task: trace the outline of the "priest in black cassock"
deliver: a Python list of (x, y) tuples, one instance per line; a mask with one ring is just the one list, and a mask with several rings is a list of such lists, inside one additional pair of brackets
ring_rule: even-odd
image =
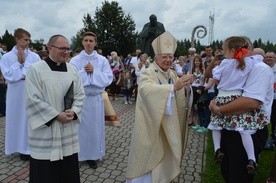
[[(28, 120), (30, 153), (31, 157), (30, 162), (30, 183), (80, 183), (80, 178), (78, 161), (79, 143), (76, 124), (79, 122), (79, 116), (81, 112), (85, 95), (81, 80), (78, 73), (74, 67), (66, 62), (68, 58), (70, 49), (68, 39), (61, 35), (55, 35), (50, 38), (47, 46), (49, 53), (49, 57), (30, 66), (26, 76), (26, 83), (25, 87), (26, 93)], [(73, 92), (71, 104), (65, 108), (65, 103), (64, 98), (68, 90)], [(73, 90), (68, 89), (73, 86)]]

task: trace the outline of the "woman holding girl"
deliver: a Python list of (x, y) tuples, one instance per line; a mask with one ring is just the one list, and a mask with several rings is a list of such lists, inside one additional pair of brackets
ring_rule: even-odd
[[(213, 79), (218, 82), (218, 96), (214, 98), (214, 102), (219, 106), (226, 104), (240, 97), (243, 91), (243, 86), (244, 86), (249, 74), (253, 67), (255, 63), (252, 57), (248, 57), (249, 53), (249, 44), (245, 37), (237, 36), (233, 36), (228, 38), (224, 41), (223, 48), (225, 58), (218, 67), (213, 69)], [(215, 152), (215, 162), (218, 163), (220, 162), (224, 155), (223, 151), (220, 149), (221, 133), (221, 129), (234, 130), (240, 133), (243, 144), (248, 157), (248, 161), (247, 170), (249, 174), (256, 174), (256, 159), (254, 149), (253, 141), (251, 135), (255, 133), (256, 130), (264, 128), (269, 122), (264, 110), (259, 107), (253, 111), (239, 115), (220, 115), (219, 107), (216, 107), (216, 113), (217, 115), (211, 116), (211, 121), (208, 128), (212, 130)]]

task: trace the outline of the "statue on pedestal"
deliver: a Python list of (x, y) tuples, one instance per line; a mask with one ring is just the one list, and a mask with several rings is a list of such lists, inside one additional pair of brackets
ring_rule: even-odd
[(154, 39), (166, 31), (163, 24), (157, 21), (157, 19), (156, 15), (152, 14), (149, 18), (150, 22), (146, 23), (143, 28), (140, 34), (140, 49), (153, 59), (154, 55), (153, 49), (151, 44)]

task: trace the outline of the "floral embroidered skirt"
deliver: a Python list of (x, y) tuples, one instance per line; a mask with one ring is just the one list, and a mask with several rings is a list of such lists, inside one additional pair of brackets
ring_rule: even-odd
[[(245, 113), (241, 115), (224, 115), (220, 116), (216, 115), (211, 115), (211, 120), (209, 125), (208, 128), (212, 130), (219, 130), (223, 129), (239, 131), (248, 130), (256, 130), (264, 128), (269, 122), (269, 120), (264, 110), (259, 106), (260, 107), (252, 111)], [(220, 106), (228, 103), (238, 98), (241, 95), (232, 95), (228, 96), (223, 96), (215, 97), (214, 100), (216, 104), (216, 105)]]

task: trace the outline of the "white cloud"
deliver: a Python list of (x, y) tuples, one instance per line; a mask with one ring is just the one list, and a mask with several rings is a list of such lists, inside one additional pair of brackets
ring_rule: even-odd
[[(276, 8), (276, 1), (270, 0), (266, 1), (248, 0), (239, 1), (241, 0), (224, 1), (216, 0), (211, 1), (193, 0), (133, 0), (129, 1), (125, 0), (116, 0), (123, 9), (126, 14), (130, 14), (135, 22), (137, 31), (140, 32), (144, 24), (148, 22), (150, 14), (155, 14), (160, 22), (162, 22), (167, 30), (169, 30), (178, 40), (190, 39), (192, 30), (197, 25), (205, 25), (209, 31), (209, 15), (212, 10), (215, 14), (214, 33), (214, 39), (222, 40), (229, 36), (236, 35), (245, 35), (249, 37), (253, 40), (261, 38), (264, 41), (270, 40), (272, 42), (276, 43), (276, 34), (274, 33), (276, 26), (272, 19), (276, 16), (275, 6)], [(0, 0), (1, 8), (0, 23), (1, 21), (0, 32), (2, 36), (7, 29), (12, 34), (15, 28), (22, 27), (29, 31), (32, 35), (32, 39), (38, 39), (42, 38), (47, 42), (50, 36), (56, 34), (62, 34), (70, 39), (84, 26), (82, 21), (84, 14), (88, 13), (94, 16), (96, 7), (101, 8), (102, 4), (102, 0), (83, 0), (79, 1), (73, 0), (50, 0), (44, 1), (34, 0), (30, 1), (24, 0), (14, 0), (10, 1)], [(208, 44), (208, 35), (200, 41), (204, 44)]]

